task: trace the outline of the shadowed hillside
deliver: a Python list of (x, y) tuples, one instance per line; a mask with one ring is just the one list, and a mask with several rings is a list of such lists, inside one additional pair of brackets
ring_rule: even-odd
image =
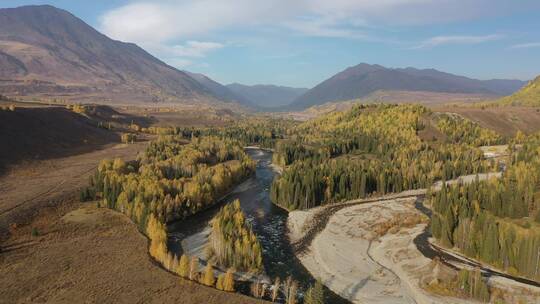
[(6, 166), (14, 164), (24, 160), (33, 160), (55, 158), (89, 151), (108, 143), (121, 141), (119, 135), (106, 129), (98, 127), (98, 120), (109, 116), (108, 111), (114, 111), (110, 108), (98, 110), (95, 120), (61, 107), (35, 107), (33, 108), (20, 108), (0, 110), (0, 138), (2, 145), (0, 152), (0, 174)]
[(267, 108), (278, 107), (288, 105), (301, 95), (309, 90), (305, 88), (296, 88), (271, 85), (255, 85), (251, 86), (235, 83), (227, 85), (227, 87), (238, 95), (242, 96), (251, 102), (251, 103), (263, 108)]

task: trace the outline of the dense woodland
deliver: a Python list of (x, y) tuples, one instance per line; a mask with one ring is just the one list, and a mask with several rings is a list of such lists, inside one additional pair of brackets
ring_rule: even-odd
[(432, 233), (444, 247), (454, 247), (466, 254), (510, 273), (540, 280), (540, 143), (540, 133), (527, 137), (522, 146), (510, 145), (511, 155), (508, 160), (508, 165), (501, 178), (443, 187), (441, 191), (434, 194), (431, 202), (434, 213), (432, 219)]
[(272, 201), (291, 210), (310, 208), (323, 204), (365, 197), (374, 193), (382, 194), (426, 187), (432, 184), (435, 180), (450, 179), (462, 175), (488, 171), (495, 167), (492, 162), (483, 160), (483, 152), (467, 144), (444, 142), (433, 144), (423, 141), (417, 133), (425, 128), (424, 118), (431, 114), (427, 108), (419, 105), (376, 105), (366, 106), (360, 105), (347, 112), (330, 114), (321, 118), (306, 122), (294, 128), (289, 139), (278, 143), (274, 156), (274, 162), (286, 168), (281, 176), (273, 182), (271, 194)]
[(240, 271), (259, 273), (263, 270), (261, 246), (256, 236), (251, 229), (251, 225), (247, 221), (245, 215), (240, 206), (239, 199), (224, 206), (212, 220), (211, 223), (212, 229), (207, 247), (208, 260), (215, 260), (217, 265), (223, 267), (233, 267)]

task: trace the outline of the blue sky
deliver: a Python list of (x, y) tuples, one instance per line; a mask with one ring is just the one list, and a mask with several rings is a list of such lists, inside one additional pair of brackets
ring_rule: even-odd
[(52, 0), (47, 1), (3, 0), (0, 7), (13, 7), (31, 4), (48, 4), (68, 10), (102, 32), (115, 39), (137, 43), (154, 55), (177, 68), (203, 73), (222, 83), (273, 84), (303, 87), (311, 87), (347, 67), (363, 62), (393, 67), (435, 68), (444, 71), (480, 79), (505, 78), (531, 79), (540, 73), (540, 1), (536, 0), (351, 0), (168, 0), (102, 0), (86, 1)]

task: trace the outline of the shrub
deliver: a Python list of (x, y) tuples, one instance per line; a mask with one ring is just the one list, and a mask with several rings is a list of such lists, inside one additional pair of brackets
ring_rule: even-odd
[(136, 139), (136, 135), (134, 134), (129, 133), (125, 133), (121, 135), (121, 142), (124, 143), (134, 143), (134, 142)]

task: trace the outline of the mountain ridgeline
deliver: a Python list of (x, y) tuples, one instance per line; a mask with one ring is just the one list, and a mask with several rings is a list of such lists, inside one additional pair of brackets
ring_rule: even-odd
[(342, 101), (368, 97), (369, 95), (378, 91), (418, 91), (425, 92), (470, 94), (490, 96), (492, 97), (509, 95), (520, 89), (526, 83), (519, 80), (478, 80), (430, 69), (400, 68), (396, 69), (362, 63), (356, 66), (350, 67), (326, 80), (308, 91), (303, 95), (297, 98), (291, 105), (291, 109), (297, 110), (334, 101)]
[(236, 94), (245, 98), (254, 104), (262, 108), (272, 108), (285, 106), (290, 104), (297, 98), (309, 90), (306, 88), (295, 88), (282, 86), (268, 85), (255, 85), (251, 86), (235, 83), (227, 85), (227, 87)]

